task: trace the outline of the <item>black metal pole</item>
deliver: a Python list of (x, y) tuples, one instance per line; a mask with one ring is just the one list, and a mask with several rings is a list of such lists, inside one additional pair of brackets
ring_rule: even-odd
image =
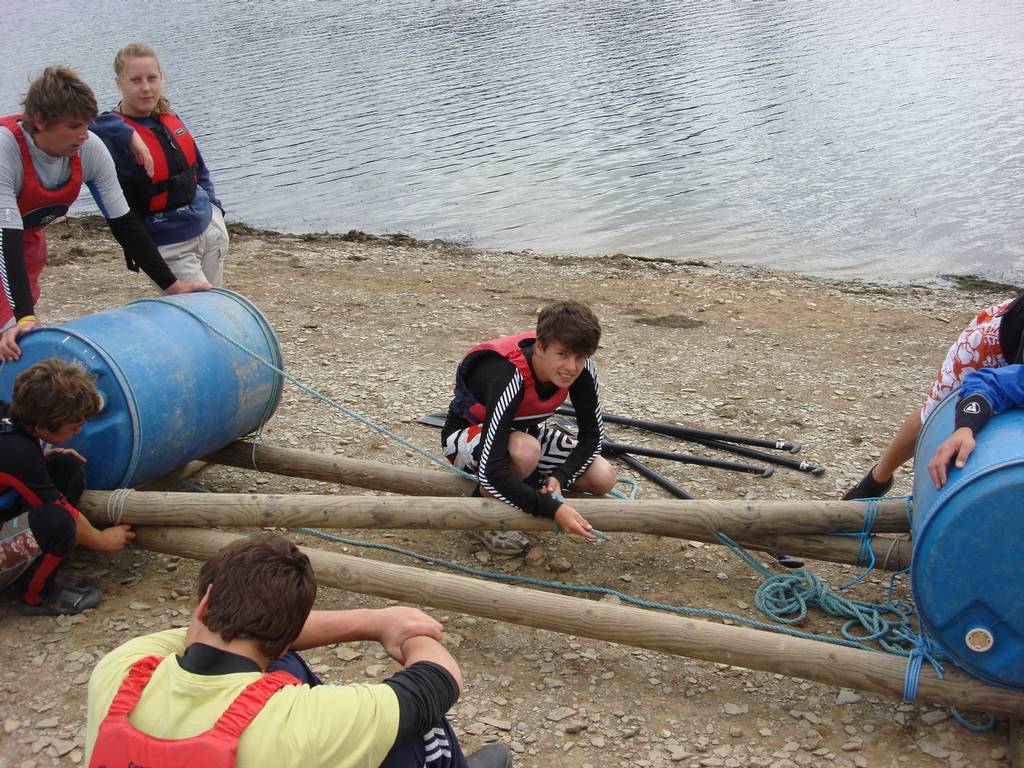
[(669, 460), (685, 463), (758, 475), (762, 477), (770, 477), (774, 472), (773, 467), (764, 467), (704, 457), (688, 454), (608, 441), (603, 441), (602, 446), (602, 451), (614, 455), (627, 453), (636, 456), (644, 456)]
[[(637, 427), (660, 434), (687, 439), (693, 438), (743, 444), (796, 453), (800, 451), (800, 444), (782, 440), (769, 440), (702, 430), (664, 423), (635, 419), (604, 412), (602, 416), (605, 422)], [(555, 412), (575, 417), (575, 409), (569, 405), (561, 405)]]
[(693, 442), (711, 448), (724, 451), (803, 472), (809, 473), (815, 476), (821, 476), (825, 471), (824, 467), (809, 461), (791, 459), (729, 443), (713, 440), (707, 440), (696, 438), (687, 438), (687, 442)]
[(620, 460), (639, 474), (655, 483), (674, 496), (681, 499), (692, 499), (696, 498), (666, 477), (628, 454), (614, 454), (614, 457)]

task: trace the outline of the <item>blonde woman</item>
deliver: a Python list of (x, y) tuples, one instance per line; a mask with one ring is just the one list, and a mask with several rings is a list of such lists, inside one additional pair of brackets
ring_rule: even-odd
[(217, 287), (223, 286), (223, 270), (229, 240), (223, 217), (223, 207), (216, 195), (209, 171), (192, 136), (182, 121), (171, 109), (169, 101), (162, 91), (163, 73), (156, 53), (149, 45), (134, 43), (121, 47), (114, 59), (115, 80), (122, 98), (115, 109), (99, 116), (91, 128), (103, 140), (114, 159), (120, 184), (131, 207), (140, 217), (167, 264), (180, 280), (205, 280)]

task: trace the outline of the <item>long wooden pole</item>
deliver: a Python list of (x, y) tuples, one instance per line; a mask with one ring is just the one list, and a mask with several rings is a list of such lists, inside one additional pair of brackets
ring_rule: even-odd
[[(205, 458), (209, 462), (291, 476), (418, 496), (467, 496), (472, 488), (471, 482), (451, 473), (400, 467), (369, 461), (332, 456), (260, 443), (256, 445), (242, 441), (235, 442)], [(781, 551), (821, 560), (852, 564), (862, 563), (857, 552), (859, 545), (850, 541), (840, 545), (832, 539), (786, 536), (774, 540), (768, 537), (753, 541), (736, 539), (742, 545), (765, 551)], [(909, 547), (905, 542), (877, 539), (871, 544), (876, 562), (893, 571), (909, 566), (910, 556)], [(882, 516), (903, 509), (903, 502), (882, 502)], [(850, 504), (863, 508), (863, 502), (814, 502), (818, 504)], [(874, 530), (886, 530), (884, 522)]]
[[(207, 494), (136, 491), (127, 495), (122, 510), (135, 516), (130, 522), (179, 525), (263, 525), (394, 528), (421, 527), (468, 529), (550, 530), (553, 522), (526, 514), (500, 501), (486, 498), (322, 495), (316, 494)], [(575, 499), (571, 503), (601, 530), (617, 530), (686, 538), (697, 530), (733, 534), (792, 535), (858, 531), (863, 527), (863, 506), (858, 502), (826, 501), (730, 501), (661, 499), (627, 500), (588, 497)], [(886, 505), (877, 516), (873, 530), (882, 533), (903, 533), (909, 530), (902, 503)], [(107, 508), (112, 492), (88, 491), (83, 500), (92, 512)]]
[(337, 483), (347, 486), (389, 491), (412, 496), (468, 496), (474, 487), (472, 482), (452, 472), (442, 470), (428, 470), (404, 467), (376, 462), (328, 455), (260, 443), (255, 445), (244, 441), (236, 441), (204, 458), (208, 462), (283, 475)]
[[(552, 523), (491, 499), (376, 496), (209, 494), (150, 492), (116, 493), (93, 491), (85, 493), (78, 507), (96, 524), (123, 522), (143, 525), (319, 527), (357, 529), (378, 529), (507, 530), (552, 531)], [(587, 498), (572, 501), (596, 528), (604, 532), (635, 532), (720, 543), (714, 535), (720, 530), (740, 543), (762, 551), (784, 551), (808, 557), (857, 564), (859, 539), (827, 536), (827, 532), (860, 530), (863, 512), (858, 503), (834, 502), (655, 500), (633, 501)], [(907, 525), (899, 504), (878, 517), (882, 529), (899, 531)], [(900, 552), (888, 553), (891, 539), (876, 540), (879, 563), (888, 555), (888, 568), (905, 567)]]
[[(306, 548), (321, 584), (357, 592), (539, 628), (796, 677), (876, 693), (901, 696), (907, 662), (905, 658), (762, 631), (690, 619), (674, 615), (497, 584)], [(942, 680), (927, 663), (922, 667), (918, 689), (918, 701), (1017, 716), (1024, 714), (1024, 694), (988, 685), (947, 664)], [(150, 550), (205, 560), (240, 535), (188, 528), (140, 527), (135, 543)]]

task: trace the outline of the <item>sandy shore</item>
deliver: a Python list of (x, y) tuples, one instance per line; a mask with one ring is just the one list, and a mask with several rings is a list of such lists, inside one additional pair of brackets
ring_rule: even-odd
[[(870, 466), (897, 426), (920, 401), (949, 343), (976, 310), (1005, 296), (1002, 286), (892, 286), (813, 279), (794, 274), (723, 264), (472, 249), (399, 237), (284, 235), (236, 227), (225, 282), (261, 307), (280, 337), (288, 369), (297, 379), (435, 453), (438, 432), (415, 423), (418, 416), (447, 405), (456, 361), (477, 340), (530, 327), (535, 311), (548, 300), (570, 296), (592, 304), (606, 331), (597, 358), (605, 408), (613, 413), (803, 443), (801, 456), (828, 468), (822, 478), (781, 468), (770, 478), (651, 460), (652, 465), (701, 499), (836, 498)], [(772, 675), (437, 611), (446, 622), (451, 644), (467, 675), (467, 693), (452, 715), (469, 748), (497, 739), (513, 746), (518, 766), (752, 766), (1005, 766), (1006, 725), (984, 735), (964, 731), (939, 710)], [(73, 567), (97, 574), (106, 598), (99, 608), (72, 619), (27, 619), (0, 605), (1, 767), (80, 763), (82, 756), (85, 687), (91, 665), (111, 647), (136, 634), (188, 621), (194, 563), (133, 549), (115, 556), (81, 555)], [(553, 534), (535, 536), (544, 558), (537, 566), (489, 557), (465, 533), (348, 532), (352, 538), (390, 543), (491, 570), (614, 588), (649, 599), (716, 609), (759, 619), (752, 596), (759, 580), (749, 567), (721, 548), (639, 535), (618, 535), (598, 547)], [(50, 226), (51, 264), (44, 275), (40, 317), (53, 323), (153, 294), (144, 278), (125, 271), (119, 250), (102, 225), (88, 218)], [(288, 386), (281, 406), (265, 433), (266, 442), (426, 468), (424, 460)], [(196, 478), (209, 491), (354, 493), (354, 489), (214, 467)], [(354, 655), (328, 649), (310, 654), (315, 668), (331, 681), (376, 679), (392, 668), (379, 649), (365, 645)], [(625, 442), (708, 453), (622, 428), (608, 431)], [(322, 588), (323, 606), (380, 605), (379, 600)], [(882, 600), (887, 577), (874, 572), (852, 595), (865, 600)], [(410, 560), (304, 537), (304, 543), (412, 565)], [(855, 569), (814, 563), (814, 570), (835, 586), (850, 579)], [(837, 635), (839, 622), (815, 615), (804, 629)], [(640, 481), (641, 498), (664, 496), (652, 483)], [(909, 493), (911, 472), (903, 471), (893, 492)], [(570, 565), (567, 574), (550, 572), (560, 560)]]

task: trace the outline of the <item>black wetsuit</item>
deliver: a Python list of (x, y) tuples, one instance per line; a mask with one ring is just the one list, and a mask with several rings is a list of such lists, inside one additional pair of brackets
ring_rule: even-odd
[(85, 474), (82, 465), (75, 457), (59, 454), (44, 457), (40, 442), (19, 424), (8, 419), (9, 404), (0, 401), (0, 494), (14, 489), (18, 498), (0, 510), (0, 520), (9, 520), (29, 509), (29, 526), (42, 552), (14, 584), (20, 599), (31, 604), (38, 603), (75, 542), (78, 511), (75, 506), (84, 490)]
[[(465, 381), (474, 398), (486, 408), (477, 460), (480, 485), (493, 496), (533, 515), (551, 518), (561, 503), (549, 494), (541, 493), (535, 484), (526, 482), (512, 473), (508, 452), (509, 434), (514, 430), (529, 432), (545, 419), (515, 420), (517, 408), (523, 399), (524, 379), (514, 364), (497, 353), (480, 354), (465, 374)], [(578, 427), (578, 443), (561, 464), (551, 472), (564, 490), (581, 476), (600, 453), (603, 430), (596, 369), (591, 358), (577, 379), (569, 388), (569, 399), (576, 410)], [(470, 422), (450, 408), (442, 432), (442, 444), (454, 433), (470, 426)], [(541, 399), (549, 399), (556, 390), (556, 384), (537, 381), (535, 376), (535, 387)], [(533, 344), (522, 347), (527, 360), (532, 360)]]

